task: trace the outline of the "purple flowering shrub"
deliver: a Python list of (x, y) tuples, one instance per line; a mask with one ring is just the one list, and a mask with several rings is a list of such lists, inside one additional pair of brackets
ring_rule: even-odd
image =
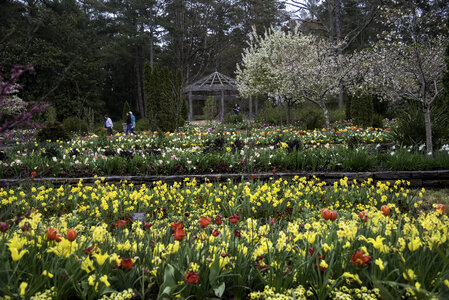
[[(32, 102), (25, 102), (14, 95), (14, 94), (23, 87), (18, 82), (19, 77), (26, 71), (31, 71), (35, 69), (31, 66), (26, 66), (25, 68), (19, 65), (15, 65), (11, 70), (9, 78), (7, 78), (0, 73), (0, 135), (6, 140), (10, 139), (14, 132), (14, 129), (21, 128), (27, 128), (36, 129), (41, 128), (44, 126), (33, 121), (33, 116), (39, 112), (44, 111), (48, 106), (48, 104), (42, 104), (31, 101)], [(0, 144), (2, 141), (0, 138)]]

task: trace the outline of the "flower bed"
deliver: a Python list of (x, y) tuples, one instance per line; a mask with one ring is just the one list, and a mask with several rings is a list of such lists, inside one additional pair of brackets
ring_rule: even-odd
[(93, 185), (59, 186), (23, 186), (12, 189), (1, 189), (0, 255), (1, 259), (0, 293), (14, 298), (49, 295), (62, 299), (76, 297), (89, 299), (131, 297), (154, 298), (195, 297), (200, 300), (212, 297), (228, 299), (281, 297), (295, 299), (357, 298), (366, 299), (447, 297), (449, 290), (448, 234), (449, 222), (444, 206), (425, 207), (422, 202), (423, 190), (415, 195), (408, 190), (406, 181), (372, 183), (372, 179), (359, 183), (343, 179), (330, 186), (316, 179), (309, 181), (301, 177), (289, 181), (279, 178), (263, 183), (256, 181), (200, 184), (188, 179), (170, 186), (158, 181), (149, 186), (136, 186), (132, 184), (110, 185), (99, 180)]
[(237, 130), (226, 127), (214, 129), (188, 127), (183, 131), (176, 133), (149, 133), (133, 137), (119, 135), (109, 138), (104, 138), (92, 136), (67, 142), (22, 144), (0, 153), (0, 178), (28, 178), (33, 171), (37, 174), (33, 177), (76, 177), (114, 175), (160, 175), (256, 172), (287, 171), (342, 171), (399, 170), (418, 170), (449, 169), (449, 154), (446, 148), (436, 152), (433, 158), (408, 149), (389, 148), (380, 143), (389, 139), (388, 131), (374, 128), (362, 129), (354, 127), (346, 127), (341, 129), (306, 131), (296, 130), (292, 127), (284, 129), (274, 128)]

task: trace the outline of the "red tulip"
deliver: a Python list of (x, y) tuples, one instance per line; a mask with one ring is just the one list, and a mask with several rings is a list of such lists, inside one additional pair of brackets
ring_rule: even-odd
[(364, 251), (362, 250), (358, 251), (355, 251), (351, 257), (351, 262), (356, 265), (368, 266), (372, 257), (373, 256), (368, 256), (364, 255)]
[(176, 240), (181, 241), (183, 240), (185, 236), (186, 236), (185, 231), (184, 229), (176, 229), (174, 234), (173, 235)]
[(446, 208), (444, 204), (438, 204), (435, 206), (435, 210), (441, 215), (444, 215), (445, 214)]
[(76, 239), (77, 235), (77, 231), (76, 230), (72, 228), (73, 229), (68, 229), (67, 232), (67, 241), (68, 239), (71, 243), (72, 242)]
[(241, 231), (239, 230), (235, 230), (235, 236), (237, 237), (241, 237)]
[(324, 220), (329, 220), (331, 217), (331, 211), (328, 209), (322, 209), (321, 212), (321, 214)]
[(233, 216), (229, 217), (229, 221), (232, 223), (237, 223), (239, 221), (239, 217), (237, 213), (236, 212)]
[(184, 228), (183, 225), (183, 221), (179, 221), (181, 222), (175, 222), (171, 224), (171, 228), (175, 231), (178, 229), (182, 229)]
[(251, 178), (254, 179), (255, 179), (255, 175), (253, 174), (251, 174)]
[(215, 237), (217, 237), (220, 233), (220, 231), (216, 229), (215, 229), (212, 231), (212, 235)]
[(200, 227), (205, 228), (211, 223), (211, 218), (207, 217), (205, 217), (201, 216), (199, 222)]
[(276, 171), (275, 167), (272, 171), (273, 175), (277, 174), (276, 173)]
[(215, 219), (215, 224), (217, 225), (221, 225), (223, 220), (222, 221), (222, 217), (220, 216), (216, 216)]
[(388, 216), (390, 214), (390, 210), (389, 206), (385, 205), (384, 204), (381, 208), (381, 210), (384, 216)]
[(153, 225), (154, 224), (145, 222), (144, 224), (144, 228), (146, 229), (150, 229)]
[(335, 221), (337, 219), (338, 215), (337, 216), (337, 211), (332, 211), (331, 214), (330, 219), (331, 221)]
[(50, 240), (55, 240), (56, 238), (57, 233), (55, 229), (53, 227), (49, 227), (51, 228), (48, 228), (46, 233), (47, 235), (47, 239)]
[(185, 282), (188, 284), (196, 284), (198, 282), (199, 278), (199, 274), (197, 272), (189, 271), (188, 271), (185, 276)]
[(82, 251), (86, 254), (90, 256), (93, 255), (94, 252), (96, 251), (97, 247), (96, 245), (93, 245), (83, 250)]
[(359, 213), (359, 218), (360, 218), (362, 222), (367, 222), (368, 218), (368, 216), (367, 212), (363, 211)]
[(59, 243), (60, 241), (61, 243), (62, 234), (57, 233), (55, 237), (55, 241)]
[(115, 222), (115, 227), (120, 228), (124, 228), (127, 222), (126, 220), (119, 220)]
[[(24, 225), (19, 228), (24, 232), (29, 230), (29, 225), (30, 224), (26, 223)], [(1, 227), (1, 224), (0, 226)], [(1, 229), (0, 230), (1, 232)]]
[(133, 263), (132, 258), (123, 258), (122, 256), (121, 261), (121, 265), (120, 265), (123, 269), (128, 270), (133, 269), (134, 261)]
[(8, 223), (4, 222), (0, 222), (0, 232), (6, 232), (9, 228), (9, 227)]

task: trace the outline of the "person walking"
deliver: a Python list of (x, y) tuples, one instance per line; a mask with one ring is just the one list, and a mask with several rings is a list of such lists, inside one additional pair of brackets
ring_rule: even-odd
[(233, 110), (236, 115), (238, 115), (240, 112), (240, 108), (239, 104), (236, 103), (234, 109)]
[(113, 131), (112, 130), (113, 126), (113, 122), (112, 122), (111, 118), (108, 117), (108, 115), (105, 115), (104, 117), (106, 121), (105, 124), (106, 129), (107, 131), (107, 135), (113, 135)]
[(130, 112), (127, 112), (126, 125), (126, 135), (130, 134), (132, 129), (132, 121), (131, 117)]
[(134, 129), (136, 124), (136, 120), (135, 117), (131, 111), (129, 113), (131, 117), (131, 132), (134, 136), (135, 132), (134, 134)]

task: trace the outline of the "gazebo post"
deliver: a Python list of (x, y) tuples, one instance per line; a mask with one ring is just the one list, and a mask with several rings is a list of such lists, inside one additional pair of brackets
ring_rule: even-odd
[(188, 120), (189, 122), (192, 121), (193, 117), (193, 113), (192, 96), (192, 91), (189, 91), (188, 95), (189, 107)]
[(252, 97), (250, 94), (249, 99), (249, 120), (252, 121), (253, 119), (252, 104)]
[(220, 119), (223, 123), (225, 114), (224, 109), (224, 92), (225, 91), (221, 90), (221, 106)]
[(218, 72), (215, 72), (191, 84), (184, 88), (184, 93), (188, 93), (188, 104), (189, 108), (188, 115), (188, 120), (193, 121), (194, 114), (193, 104), (192, 102), (196, 99), (192, 92), (208, 92), (209, 94), (213, 93), (214, 95), (218, 97), (218, 92), (220, 92), (221, 96), (219, 107), (220, 111), (218, 117), (220, 121), (224, 121), (225, 117), (225, 92), (232, 93), (238, 93), (238, 82), (231, 78)]
[(258, 100), (256, 96), (255, 103), (255, 115), (257, 118), (258, 114)]

